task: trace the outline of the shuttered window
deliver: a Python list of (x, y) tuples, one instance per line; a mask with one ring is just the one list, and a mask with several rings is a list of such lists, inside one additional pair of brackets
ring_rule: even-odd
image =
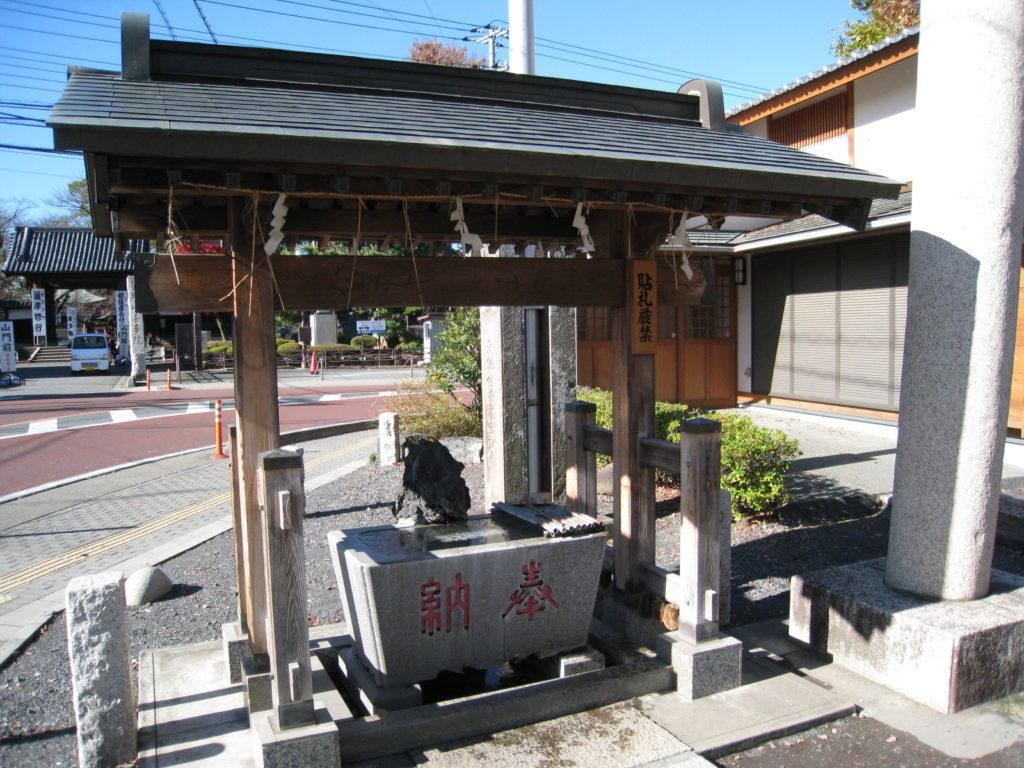
[(893, 410), (898, 408), (906, 308), (908, 236), (868, 239), (757, 256), (752, 259), (753, 315), (753, 392), (790, 398)]
[(843, 135), (848, 130), (848, 98), (845, 91), (840, 94), (814, 103), (781, 116), (770, 118), (768, 126), (768, 138), (773, 141), (798, 148)]

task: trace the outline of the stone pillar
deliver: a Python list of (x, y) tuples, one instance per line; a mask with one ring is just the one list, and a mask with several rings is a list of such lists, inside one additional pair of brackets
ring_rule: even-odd
[(130, 375), (134, 378), (143, 375), (146, 369), (145, 342), (143, 328), (143, 317), (137, 310), (136, 289), (135, 291), (136, 280), (134, 276), (127, 276), (126, 281), (126, 287), (128, 307), (129, 331), (129, 350), (131, 361), (131, 368)]
[(378, 418), (379, 445), (378, 454), (378, 463), (382, 466), (391, 466), (397, 463), (400, 457), (400, 448), (401, 442), (399, 417), (397, 413), (391, 412), (382, 412)]
[(65, 594), (68, 642), (80, 767), (85, 768), (101, 768), (134, 762), (137, 750), (136, 725), (136, 704), (132, 682), (130, 650), (123, 575), (117, 572), (74, 578), (68, 584)]
[(551, 416), (551, 455), (552, 499), (564, 500), (565, 492), (565, 476), (568, 459), (568, 447), (564, 414), (567, 405), (576, 399), (577, 366), (576, 343), (576, 308), (548, 307), (550, 363), (550, 381), (549, 385)]
[(506, 500), (513, 495), (526, 493), (528, 488), (527, 465), (526, 402), (524, 315), (522, 307), (481, 307), (481, 345), (484, 457), (484, 502), (487, 510), (494, 501)]
[[(1022, 223), (1022, 147), (1024, 116), (1024, 14), (1020, 0), (931, 0), (924, 4), (918, 70), (915, 146), (919, 155), (914, 182), (908, 306), (891, 532), (885, 582), (891, 589), (926, 598), (967, 601), (988, 593), (1007, 415), (1016, 318)], [(950, 112), (952, 95), (963, 102), (963, 115)]]

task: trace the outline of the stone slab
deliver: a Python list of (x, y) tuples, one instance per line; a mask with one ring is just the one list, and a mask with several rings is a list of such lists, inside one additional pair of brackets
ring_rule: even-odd
[(691, 701), (685, 700), (675, 692), (651, 694), (640, 699), (640, 710), (704, 757), (712, 759), (746, 749), (774, 738), (802, 731), (819, 724), (853, 714), (857, 707), (849, 698), (838, 695), (797, 675), (789, 674), (784, 664), (772, 663), (762, 645), (760, 634), (743, 634), (742, 686)]
[(795, 639), (832, 656), (835, 662), (941, 712), (950, 713), (1024, 689), (1024, 577), (992, 570), (992, 592), (985, 598), (963, 602), (929, 602), (895, 593), (884, 586), (885, 559), (878, 559), (792, 577), (789, 633)]
[(272, 679), (270, 671), (256, 668), (252, 656), (249, 656), (243, 660), (242, 676), (242, 683), (245, 694), (245, 705), (250, 713), (269, 711), (273, 706)]
[(502, 521), (483, 515), (457, 524), (400, 528), (386, 526), (329, 533), (329, 546), (357, 653), (381, 687), (430, 680), (443, 670), (483, 669), (533, 654), (545, 655), (585, 645), (607, 539), (605, 532), (560, 538), (538, 537), (536, 528), (504, 516)]
[(141, 651), (139, 662), (138, 768), (167, 768), (186, 764), (191, 768), (252, 768), (251, 739), (242, 685), (226, 685), (227, 674), (221, 641), (211, 641), (203, 644), (164, 649)]
[(741, 681), (742, 643), (737, 639), (727, 636), (695, 643), (678, 631), (663, 634), (658, 640), (657, 649), (659, 656), (670, 661), (676, 675), (676, 691), (685, 700), (690, 701), (738, 687)]
[(605, 668), (605, 659), (603, 654), (592, 648), (588, 647), (579, 650), (553, 655), (539, 660), (539, 667), (546, 674), (552, 677), (565, 677), (586, 672), (600, 670)]
[(491, 733), (577, 712), (585, 711), (671, 687), (674, 680), (671, 668), (662, 661), (655, 659), (533, 684), (366, 717), (338, 725), (343, 764), (403, 753), (447, 742)]
[[(681, 754), (697, 757), (688, 747), (671, 734), (640, 713), (631, 705), (623, 702), (514, 729), (499, 731), (483, 739), (471, 739), (449, 742), (413, 755), (414, 761), (427, 763), (432, 768), (476, 768), (487, 765), (523, 768), (549, 768), (553, 766), (637, 766), (670, 758), (679, 758)], [(697, 768), (698, 763), (681, 763)], [(665, 766), (681, 764), (665, 762)]]

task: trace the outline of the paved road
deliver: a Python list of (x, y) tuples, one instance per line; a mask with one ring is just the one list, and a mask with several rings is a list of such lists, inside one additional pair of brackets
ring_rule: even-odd
[[(235, 423), (230, 376), (222, 373), (187, 374), (171, 389), (115, 389), (122, 377), (108, 376), (70, 377), (62, 365), (22, 366), (27, 382), (25, 386), (4, 391), (0, 398), (0, 485), (0, 500), (55, 481), (145, 459), (151, 459), (214, 444), (212, 402), (217, 399), (223, 400), (225, 426)], [(331, 370), (323, 379), (300, 372), (282, 371), (279, 382), (281, 430), (285, 432), (327, 424), (374, 418), (381, 408), (381, 395), (422, 372), (408, 369)]]

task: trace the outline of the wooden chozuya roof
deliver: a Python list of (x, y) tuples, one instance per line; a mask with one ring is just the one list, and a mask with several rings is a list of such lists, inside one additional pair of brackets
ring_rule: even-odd
[(862, 229), (873, 197), (895, 198), (900, 183), (734, 130), (712, 130), (700, 124), (700, 102), (696, 96), (498, 72), (285, 51), (151, 40), (146, 15), (123, 15), (122, 73), (71, 67), (66, 89), (49, 116), (56, 148), (85, 150), (95, 230), (100, 234), (162, 239), (168, 231), (218, 237), (228, 230), (227, 200), (242, 194), (287, 194), (287, 239), (457, 240), (449, 213), (456, 197), (462, 200), (467, 225), (487, 242), (579, 243), (573, 211), (581, 201), (588, 216), (605, 211), (627, 211), (632, 222), (654, 221), (667, 236), (682, 215), (750, 214), (776, 220), (812, 213)]

